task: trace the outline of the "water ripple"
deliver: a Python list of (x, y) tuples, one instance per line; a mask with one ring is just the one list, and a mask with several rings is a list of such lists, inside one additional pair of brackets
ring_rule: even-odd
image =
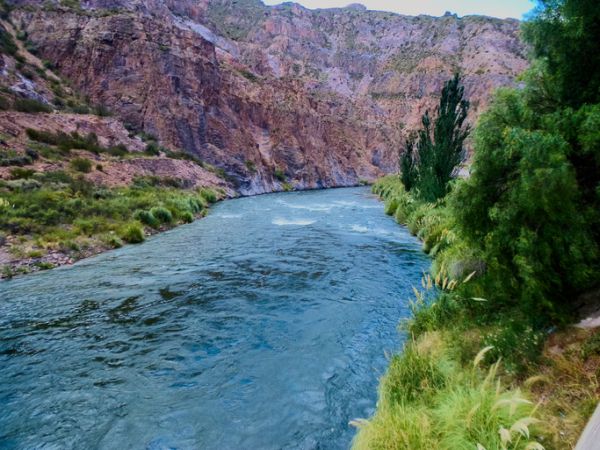
[(401, 339), (396, 330), (397, 321), (408, 314), (407, 299), (428, 264), (417, 241), (382, 213), (382, 206), (362, 188), (282, 194), (234, 200), (219, 204), (207, 218), (153, 237), (143, 245), (126, 247), (62, 268), (0, 283), (0, 448), (197, 449), (332, 449), (347, 448), (354, 434), (347, 421), (372, 414), (375, 406), (377, 381), (386, 368), (384, 352), (398, 348)]

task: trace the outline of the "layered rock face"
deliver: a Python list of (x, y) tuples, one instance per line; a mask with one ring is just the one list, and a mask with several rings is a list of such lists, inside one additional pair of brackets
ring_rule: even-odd
[(179, 148), (225, 170), (241, 195), (291, 188), (309, 188), (352, 185), (394, 170), (402, 136), (417, 124), (424, 110), (433, 106), (445, 80), (459, 69), (465, 76), (466, 93), (474, 103), (472, 121), (484, 106), (493, 88), (512, 84), (515, 76), (525, 68), (524, 50), (518, 39), (518, 21), (475, 17), (410, 17), (365, 10), (359, 6), (337, 9), (312, 11), (291, 3), (269, 8), (257, 0), (99, 0), (51, 4), (36, 0), (16, 4), (10, 16), (18, 28), (25, 30), (43, 58), (55, 63), (57, 70), (94, 101), (105, 105), (127, 124), (159, 137), (165, 145)]

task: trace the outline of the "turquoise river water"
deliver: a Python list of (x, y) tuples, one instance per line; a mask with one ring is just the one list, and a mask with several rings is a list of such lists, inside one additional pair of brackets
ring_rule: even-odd
[(364, 187), (260, 196), (226, 201), (215, 206), (207, 218), (150, 238), (144, 244), (122, 248), (80, 262), (72, 266), (0, 282), (0, 449), (348, 449), (355, 431), (347, 422), (372, 415), (376, 404), (378, 380), (387, 367), (385, 353), (400, 349), (402, 336), (397, 331), (398, 320), (407, 316), (411, 287), (418, 284), (429, 263), (418, 242), (383, 213), (383, 207)]

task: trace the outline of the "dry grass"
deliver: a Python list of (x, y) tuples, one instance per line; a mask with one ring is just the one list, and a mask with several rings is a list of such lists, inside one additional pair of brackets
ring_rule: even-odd
[(546, 423), (545, 444), (547, 449), (559, 449), (574, 448), (579, 437), (600, 399), (600, 354), (585, 355), (583, 350), (594, 337), (600, 335), (600, 330), (587, 330), (571, 327), (565, 330), (551, 334), (544, 347), (542, 363), (537, 369), (537, 373), (523, 383), (531, 389), (534, 396), (541, 405), (541, 418)]

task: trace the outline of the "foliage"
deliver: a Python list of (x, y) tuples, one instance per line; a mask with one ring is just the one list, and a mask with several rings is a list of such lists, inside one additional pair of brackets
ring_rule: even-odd
[(280, 168), (278, 167), (274, 169), (273, 175), (275, 179), (281, 182), (285, 182), (286, 178), (284, 171)]
[(28, 128), (26, 131), (27, 135), (31, 140), (42, 143), (57, 146), (62, 152), (68, 152), (73, 149), (87, 150), (97, 154), (102, 153), (106, 153), (112, 156), (119, 157), (125, 156), (129, 150), (122, 144), (109, 147), (104, 147), (99, 143), (97, 135), (92, 132), (84, 136), (77, 132), (67, 133), (59, 131), (55, 133), (48, 131)]
[(75, 177), (63, 171), (34, 173), (29, 178), (0, 182), (0, 196), (3, 204), (11, 207), (3, 207), (0, 216), (0, 232), (11, 235), (21, 236), (37, 241), (42, 248), (71, 247), (70, 243), (83, 237), (112, 248), (122, 245), (117, 236), (127, 242), (135, 241), (136, 232), (131, 225), (145, 225), (156, 228), (162, 223), (169, 225), (188, 222), (203, 210), (208, 203), (206, 197), (217, 200), (216, 194), (210, 190), (187, 190), (158, 186), (136, 186), (110, 189), (98, 187), (88, 182), (80, 175)]
[(407, 191), (416, 187), (419, 197), (426, 201), (434, 201), (445, 196), (448, 192), (450, 182), (456, 167), (464, 160), (464, 142), (469, 133), (469, 128), (465, 123), (469, 107), (469, 102), (463, 99), (464, 90), (460, 77), (457, 73), (453, 78), (445, 83), (441, 96), (435, 119), (433, 123), (428, 111), (422, 116), (422, 127), (415, 136), (411, 136), (407, 139), (405, 151), (400, 161), (402, 180)]
[[(588, 202), (570, 158), (575, 150), (565, 133), (577, 133), (583, 151), (589, 150), (600, 161), (600, 149), (595, 142), (596, 136), (586, 133), (585, 125), (600, 120), (600, 108), (587, 108), (577, 114), (567, 111), (541, 117), (531, 110), (516, 91), (504, 91), (498, 95), (489, 110), (481, 119), (476, 134), (476, 149), (470, 178), (459, 183), (449, 200), (456, 222), (458, 231), (471, 247), (482, 253), (487, 264), (487, 269), (483, 280), (489, 292), (494, 292), (497, 301), (507, 304), (518, 303), (531, 314), (542, 313), (546, 316), (570, 310), (569, 300), (590, 287), (598, 280), (599, 247), (598, 230), (600, 223), (598, 199), (591, 197)], [(589, 138), (594, 143), (588, 147), (584, 141)]]
[(418, 172), (417, 155), (415, 154), (416, 138), (415, 134), (411, 134), (406, 140), (404, 152), (400, 155), (400, 169), (401, 179), (406, 191), (410, 191), (412, 188), (417, 186), (419, 180), (418, 177), (419, 173)]
[(173, 217), (171, 211), (164, 207), (153, 207), (150, 211), (150, 212), (154, 218), (155, 217), (160, 223), (164, 223), (167, 224), (172, 222), (173, 221)]
[(79, 158), (75, 158), (70, 161), (70, 165), (73, 170), (84, 173), (88, 173), (91, 171), (92, 167), (92, 163), (89, 159), (85, 158), (83, 158), (77, 157)]
[(24, 98), (17, 98), (13, 103), (13, 107), (16, 111), (30, 113), (48, 113), (52, 112), (52, 108), (48, 105), (39, 101), (34, 99)]
[(529, 90), (535, 100), (534, 104), (547, 112), (564, 107), (579, 108), (585, 104), (595, 104), (600, 102), (600, 55), (598, 51), (598, 42), (600, 42), (600, 11), (596, 0), (540, 0), (536, 13), (524, 26), (524, 38), (532, 47), (537, 66), (535, 72), (536, 78), (534, 83), (529, 83)]
[(137, 223), (132, 223), (125, 226), (120, 236), (123, 240), (129, 243), (139, 243), (143, 242), (145, 238), (143, 230)]
[(377, 413), (371, 420), (356, 420), (351, 423), (360, 429), (354, 441), (354, 449), (384, 448), (413, 450), (448, 449), (520, 449), (533, 448), (539, 429), (536, 408), (528, 398), (527, 394), (517, 389), (506, 389), (497, 375), (499, 365), (493, 364), (487, 372), (478, 367), (486, 348), (473, 359), (465, 369), (453, 358), (451, 349), (444, 343), (448, 336), (438, 332), (424, 334), (406, 345), (402, 354), (393, 358), (387, 373), (381, 383)]

